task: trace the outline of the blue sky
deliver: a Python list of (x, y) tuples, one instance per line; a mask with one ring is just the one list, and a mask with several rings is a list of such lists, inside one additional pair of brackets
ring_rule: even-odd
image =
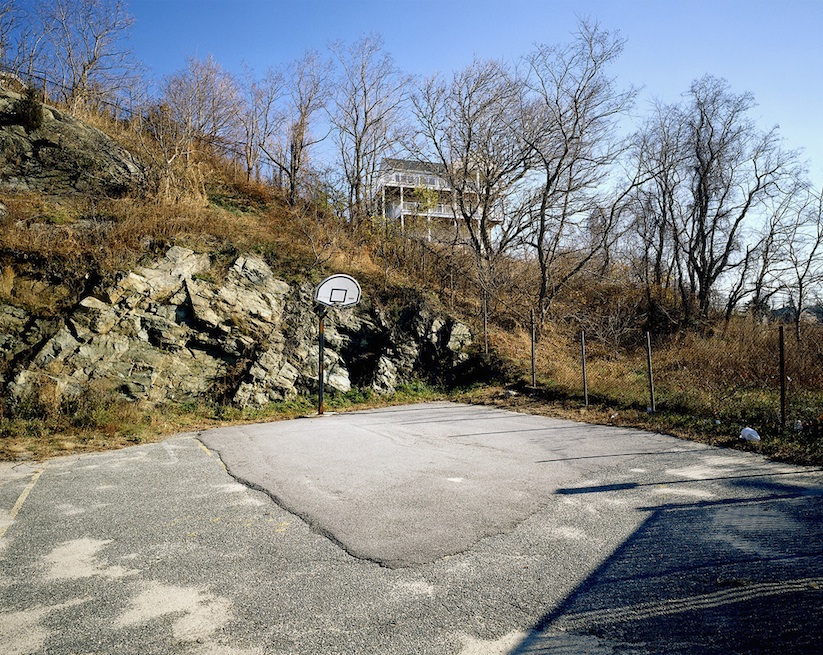
[(331, 41), (353, 42), (368, 31), (381, 34), (398, 67), (407, 73), (423, 75), (452, 71), (470, 63), (474, 56), (513, 59), (529, 51), (535, 43), (568, 43), (580, 17), (597, 20), (604, 29), (618, 32), (627, 40), (624, 52), (612, 70), (621, 85), (642, 87), (636, 111), (644, 114), (653, 99), (675, 102), (694, 80), (708, 73), (727, 79), (735, 92), (752, 91), (758, 104), (753, 113), (764, 130), (778, 123), (788, 148), (804, 148), (804, 158), (811, 161), (811, 174), (818, 186), (823, 185), (823, 39), (823, 0), (472, 0), (127, 0), (129, 11), (136, 20), (132, 33), (132, 48), (156, 79), (183, 67), (187, 57), (212, 55), (226, 69), (239, 72), (244, 62), (261, 74), (268, 66), (291, 62), (309, 49), (324, 51)]

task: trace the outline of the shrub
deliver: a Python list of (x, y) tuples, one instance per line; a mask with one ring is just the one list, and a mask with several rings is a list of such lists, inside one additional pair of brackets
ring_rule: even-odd
[(40, 93), (35, 87), (27, 87), (23, 95), (13, 103), (11, 110), (12, 119), (15, 123), (23, 126), (27, 133), (37, 129), (41, 127), (43, 123), (43, 107), (40, 101)]

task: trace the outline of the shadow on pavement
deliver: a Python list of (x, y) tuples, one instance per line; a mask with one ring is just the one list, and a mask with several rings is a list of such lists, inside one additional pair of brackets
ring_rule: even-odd
[[(513, 655), (605, 654), (610, 653), (691, 655), (801, 653), (809, 655), (823, 653), (823, 630), (819, 623), (823, 607), (823, 491), (752, 477), (728, 480), (726, 499), (637, 509), (652, 513), (640, 527), (554, 611), (544, 617), (514, 651)], [(619, 485), (559, 490), (560, 494), (620, 491), (625, 486)]]

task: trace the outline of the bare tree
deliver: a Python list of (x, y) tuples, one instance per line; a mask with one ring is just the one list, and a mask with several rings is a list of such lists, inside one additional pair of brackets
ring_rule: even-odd
[(140, 135), (143, 140), (144, 154), (154, 162), (159, 198), (171, 201), (194, 198), (202, 200), (205, 195), (204, 161), (211, 154), (233, 155), (237, 154), (241, 130), (239, 117), (243, 115), (242, 97), (236, 80), (211, 57), (204, 59), (189, 58), (186, 68), (164, 78), (160, 90), (160, 99), (149, 104), (139, 112), (141, 125)]
[(0, 5), (0, 65), (8, 66), (11, 46), (12, 33), (15, 27), (18, 12), (15, 9), (14, 0), (4, 0)]
[(181, 125), (181, 133), (194, 144), (211, 146), (217, 150), (233, 150), (238, 142), (240, 129), (238, 117), (242, 115), (242, 97), (236, 79), (210, 56), (205, 59), (189, 58), (184, 69), (165, 78), (161, 86), (161, 101), (168, 106), (172, 120)]
[(679, 282), (683, 279), (679, 247), (681, 240), (677, 232), (680, 228), (680, 217), (683, 211), (683, 146), (685, 131), (680, 119), (680, 110), (678, 106), (657, 103), (651, 115), (635, 138), (630, 155), (637, 163), (645, 179), (633, 192), (632, 215), (624, 249), (630, 251), (635, 270), (645, 291), (648, 328), (653, 329), (665, 329), (677, 323), (679, 319), (672, 315)]
[(770, 199), (765, 203), (761, 213), (765, 217), (761, 227), (751, 232), (751, 238), (747, 240), (742, 258), (742, 264), (738, 268), (728, 291), (726, 303), (726, 322), (730, 320), (736, 309), (748, 298), (746, 305), (748, 313), (754, 318), (760, 320), (767, 317), (771, 299), (784, 290), (789, 266), (785, 247), (792, 236), (792, 226), (797, 207), (798, 198), (804, 193), (803, 189), (805, 185), (801, 180), (797, 185)]
[(477, 60), (450, 77), (436, 76), (424, 82), (413, 96), (412, 105), (419, 131), (416, 156), (423, 161), (435, 163), (452, 194), (452, 204), (455, 215), (455, 239), (468, 245), (474, 259), (474, 269), (482, 303), (484, 323), (504, 278), (512, 248), (518, 244), (524, 221), (527, 192), (526, 178), (529, 168), (529, 149), (519, 122), (522, 103), (523, 84), (513, 71), (501, 62)]
[(262, 155), (267, 152), (266, 147), (277, 134), (283, 122), (277, 107), (284, 93), (284, 80), (281, 72), (273, 68), (269, 68), (261, 80), (255, 79), (250, 69), (245, 71), (244, 102), (244, 110), (238, 117), (242, 134), (242, 154), (247, 180), (254, 178), (259, 180), (261, 176)]
[(135, 64), (132, 53), (124, 44), (134, 20), (126, 11), (124, 0), (52, 0), (38, 5), (39, 23), (45, 35), (44, 62), (47, 72), (43, 75), (55, 83), (47, 85), (49, 92), (65, 103), (73, 110), (92, 107), (99, 108), (101, 103), (113, 102), (119, 92), (134, 82)]
[[(665, 270), (676, 277), (683, 322), (688, 322), (695, 316), (707, 318), (721, 283), (728, 292), (725, 305), (728, 314), (751, 291), (743, 285), (757, 269), (756, 259), (764, 253), (770, 257), (774, 250), (768, 250), (769, 217), (784, 196), (794, 192), (796, 180), (803, 177), (794, 153), (781, 148), (776, 128), (762, 133), (748, 115), (754, 104), (751, 93), (734, 94), (725, 80), (707, 76), (694, 82), (683, 103), (658, 109), (657, 117), (645, 125), (636, 154), (651, 179), (636, 196), (636, 225), (643, 226), (646, 254), (652, 255), (651, 282), (663, 283), (664, 262), (672, 262)], [(760, 280), (766, 280), (761, 266)]]
[[(169, 202), (181, 200), (189, 194), (189, 188), (194, 186), (196, 195), (200, 194), (199, 182), (192, 178), (190, 167), (186, 163), (190, 158), (193, 145), (190, 135), (186, 134), (184, 126), (173, 118), (171, 109), (166, 103), (145, 104), (137, 115), (137, 127), (135, 134), (141, 143), (143, 160), (150, 164), (148, 171), (158, 200)], [(194, 184), (187, 184), (189, 180)]]
[(44, 21), (42, 6), (22, 5), (14, 0), (7, 0), (0, 8), (0, 38), (2, 42), (1, 63), (28, 83), (43, 86), (46, 65), (43, 60), (45, 49), (50, 37), (53, 25)]
[(803, 313), (807, 306), (809, 299), (815, 291), (819, 292), (823, 281), (823, 191), (818, 192), (808, 189), (799, 200), (792, 212), (783, 243), (786, 260), (788, 264), (787, 271), (786, 287), (795, 310), (794, 317), (794, 325), (796, 338), (799, 343), (801, 336), (800, 327)]
[[(616, 122), (630, 107), (635, 94), (634, 90), (618, 91), (606, 68), (622, 53), (623, 40), (593, 24), (582, 22), (576, 39), (570, 44), (562, 46), (540, 46), (526, 57), (528, 98), (524, 111), (524, 134), (529, 146), (536, 184), (531, 198), (527, 242), (535, 254), (540, 272), (540, 286), (537, 299), (541, 317), (545, 317), (552, 299), (599, 253), (606, 252), (628, 192), (624, 190), (607, 202), (601, 191), (625, 147), (616, 134)], [(629, 188), (636, 182), (637, 175), (633, 175)]]
[(689, 289), (701, 318), (708, 315), (713, 293), (719, 280), (726, 274), (744, 263), (746, 229), (765, 202), (781, 193), (781, 184), (798, 177), (794, 154), (781, 150), (776, 127), (764, 133), (759, 131), (747, 114), (754, 104), (751, 94), (733, 94), (724, 80), (708, 76), (694, 82), (689, 92), (690, 102), (684, 109), (683, 121), (687, 131), (685, 155), (689, 200), (681, 217), (682, 250), (685, 255)]
[(405, 97), (407, 78), (397, 70), (390, 55), (384, 51), (382, 38), (371, 33), (352, 45), (334, 44), (330, 48), (340, 67), (340, 73), (336, 83), (336, 93), (330, 108), (330, 119), (334, 128), (340, 162), (347, 189), (350, 220), (357, 225), (371, 212), (371, 197), (373, 182), (380, 162), (397, 141), (396, 132), (401, 122), (400, 109)]
[(310, 51), (289, 66), (284, 84), (287, 101), (281, 115), (284, 132), (276, 142), (265, 141), (264, 150), (284, 180), (289, 204), (295, 206), (299, 195), (299, 187), (307, 162), (307, 156), (310, 148), (323, 140), (326, 136), (313, 136), (311, 126), (316, 114), (326, 106), (330, 90), (329, 83), (331, 63), (322, 61), (317, 52)]

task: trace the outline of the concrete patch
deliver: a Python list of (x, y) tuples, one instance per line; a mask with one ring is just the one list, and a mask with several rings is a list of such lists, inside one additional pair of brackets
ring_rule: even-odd
[[(219, 453), (230, 474), (240, 481), (267, 492), (282, 507), (294, 513), (356, 557), (392, 568), (416, 566), (467, 550), (484, 538), (510, 532), (547, 502), (559, 485), (578, 477), (584, 469), (622, 461), (634, 452), (672, 452), (671, 439), (647, 433), (556, 421), (489, 408), (448, 403), (431, 403), (330, 416), (318, 421), (308, 420), (226, 428), (204, 432), (200, 438), (207, 447)], [(606, 498), (600, 501), (622, 506), (623, 500)]]

